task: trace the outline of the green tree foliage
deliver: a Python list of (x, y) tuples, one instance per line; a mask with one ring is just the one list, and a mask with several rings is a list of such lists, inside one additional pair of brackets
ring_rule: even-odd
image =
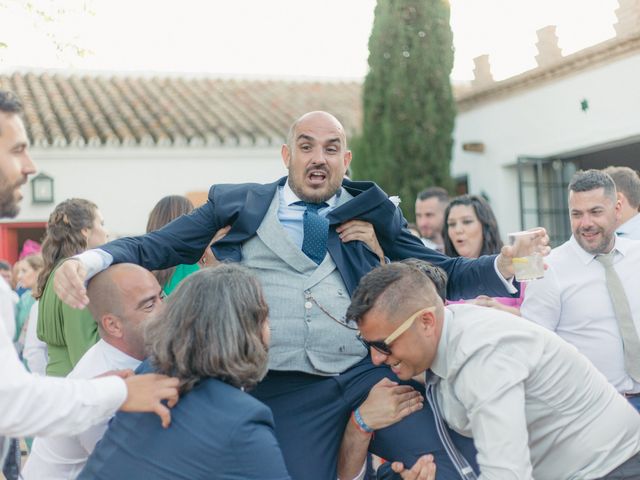
[(355, 178), (375, 180), (390, 195), (400, 195), (405, 216), (413, 219), (413, 204), (417, 193), (428, 186), (436, 185), (451, 188), (450, 166), (455, 107), (449, 78), (453, 64), (452, 34), (449, 22), (450, 8), (447, 0), (378, 0), (373, 28), (369, 41), (369, 72), (365, 80), (363, 95), (363, 129), (361, 135), (353, 141)]

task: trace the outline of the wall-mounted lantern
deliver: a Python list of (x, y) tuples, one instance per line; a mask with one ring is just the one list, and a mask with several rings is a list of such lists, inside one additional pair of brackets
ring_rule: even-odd
[(48, 204), (54, 202), (54, 179), (50, 176), (44, 173), (40, 173), (31, 179), (32, 202), (36, 204)]

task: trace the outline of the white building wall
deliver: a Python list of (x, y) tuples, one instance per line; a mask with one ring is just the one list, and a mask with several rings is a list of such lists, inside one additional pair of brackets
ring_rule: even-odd
[(149, 212), (161, 197), (172, 194), (184, 194), (194, 191), (207, 191), (214, 183), (271, 182), (286, 174), (280, 155), (280, 146), (255, 148), (185, 149), (110, 149), (90, 150), (86, 149), (32, 150), (32, 155), (40, 171), (54, 177), (55, 203), (46, 205), (34, 205), (31, 200), (30, 185), (23, 187), (24, 198), (20, 214), (14, 221), (45, 221), (56, 204), (65, 199), (73, 197), (85, 198), (96, 203), (104, 216), (106, 226), (113, 237), (144, 233)]
[[(486, 192), (489, 196), (503, 234), (520, 228), (519, 207), (516, 163), (518, 156), (548, 157), (613, 142), (640, 135), (640, 54), (636, 54), (536, 86), (516, 91), (508, 96), (484, 103), (458, 114), (454, 134), (455, 141), (452, 166), (453, 176), (468, 174), (470, 193)], [(486, 146), (483, 154), (464, 152), (461, 145), (468, 142), (482, 142)], [(588, 99), (589, 107), (587, 113), (581, 110), (582, 99)]]

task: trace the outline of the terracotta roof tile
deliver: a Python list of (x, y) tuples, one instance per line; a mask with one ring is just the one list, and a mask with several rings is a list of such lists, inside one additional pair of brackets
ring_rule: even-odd
[(32, 143), (37, 147), (159, 146), (258, 146), (282, 143), (291, 122), (300, 115), (310, 110), (326, 110), (336, 115), (343, 123), (349, 136), (359, 129), (361, 118), (361, 84), (357, 82), (316, 82), (203, 78), (64, 75), (57, 73), (15, 73), (11, 75), (0, 75), (0, 88), (14, 91), (23, 101), (25, 108), (25, 121)]

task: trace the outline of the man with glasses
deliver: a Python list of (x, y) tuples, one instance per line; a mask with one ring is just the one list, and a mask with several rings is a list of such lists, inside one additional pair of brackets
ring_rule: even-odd
[[(414, 266), (397, 263), (383, 266), (366, 275), (354, 293), (346, 316), (358, 323), (363, 343), (369, 347), (373, 364), (387, 364), (400, 379), (406, 380), (424, 373), (427, 387), (426, 397), (433, 410), (441, 439), (463, 478), (472, 479), (478, 478), (443, 427), (447, 424), (454, 430), (474, 439), (481, 478), (553, 479), (640, 478), (640, 417), (593, 366), (571, 346), (556, 335), (533, 323), (508, 313), (471, 305), (444, 306), (432, 283), (422, 271)], [(433, 459), (424, 457), (413, 468), (396, 461), (391, 468), (404, 479), (433, 478)], [(363, 448), (359, 457), (350, 459), (356, 464), (363, 459)]]

